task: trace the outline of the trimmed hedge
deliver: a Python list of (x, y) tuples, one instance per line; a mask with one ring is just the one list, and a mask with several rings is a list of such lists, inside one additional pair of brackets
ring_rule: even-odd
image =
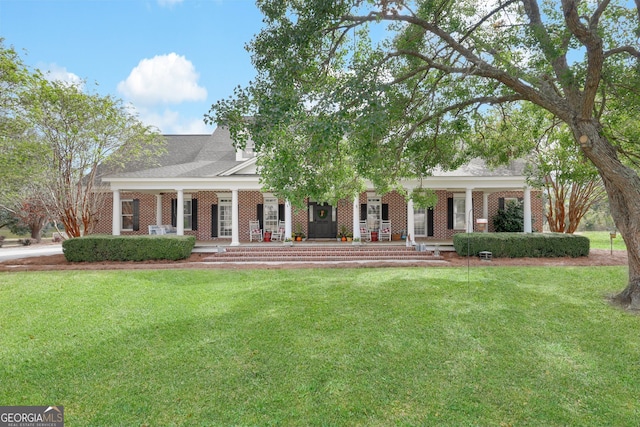
[(468, 252), (472, 256), (478, 256), (480, 251), (490, 251), (493, 257), (517, 258), (522, 257), (572, 257), (589, 256), (590, 242), (587, 237), (561, 233), (460, 233), (453, 236), (455, 251), (461, 256), (467, 256)]
[(195, 236), (169, 236), (163, 235), (155, 236), (126, 236), (93, 235), (65, 240), (62, 244), (63, 252), (66, 259), (71, 262), (129, 261), (162, 260), (177, 260), (189, 257), (195, 244)]

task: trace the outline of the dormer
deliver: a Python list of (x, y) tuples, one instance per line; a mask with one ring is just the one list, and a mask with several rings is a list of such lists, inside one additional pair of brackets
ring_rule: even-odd
[(257, 155), (254, 150), (255, 146), (254, 142), (252, 140), (248, 140), (244, 149), (237, 147), (236, 150), (236, 161), (245, 161), (253, 158)]

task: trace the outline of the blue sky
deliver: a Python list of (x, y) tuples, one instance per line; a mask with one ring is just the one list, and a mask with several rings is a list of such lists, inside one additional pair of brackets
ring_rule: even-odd
[(49, 73), (54, 78), (70, 81), (86, 80), (85, 91), (112, 95), (132, 104), (143, 122), (157, 127), (165, 134), (210, 133), (214, 127), (204, 125), (203, 117), (215, 101), (231, 96), (236, 85), (246, 86), (255, 75), (248, 52), (243, 48), (262, 28), (262, 17), (252, 0), (0, 0), (0, 37), (4, 38), (4, 45), (16, 48), (27, 65)]

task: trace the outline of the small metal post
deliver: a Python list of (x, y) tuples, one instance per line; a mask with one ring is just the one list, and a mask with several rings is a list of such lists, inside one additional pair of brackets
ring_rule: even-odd
[(610, 235), (611, 253), (611, 257), (613, 254), (613, 239), (617, 238), (616, 237), (616, 232), (615, 230), (611, 232), (610, 231)]

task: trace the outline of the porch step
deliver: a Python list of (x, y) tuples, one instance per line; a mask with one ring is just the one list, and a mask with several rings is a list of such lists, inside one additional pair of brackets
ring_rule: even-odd
[(226, 247), (224, 252), (212, 253), (202, 260), (206, 262), (292, 262), (319, 261), (355, 261), (362, 260), (366, 261), (387, 260), (439, 260), (443, 257), (436, 256), (432, 250), (418, 251), (413, 248), (394, 246), (355, 246), (343, 247), (337, 246), (325, 247), (292, 245), (294, 246), (236, 247)]

